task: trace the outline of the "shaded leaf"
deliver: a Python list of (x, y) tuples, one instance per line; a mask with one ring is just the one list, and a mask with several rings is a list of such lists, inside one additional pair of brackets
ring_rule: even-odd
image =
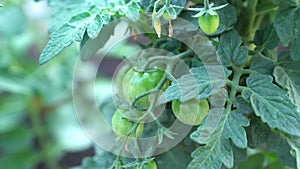
[(272, 0), (270, 1), (276, 5), (285, 6), (295, 6), (296, 5), (296, 1), (292, 0)]
[(267, 143), (267, 140), (269, 136), (271, 133), (271, 131), (268, 125), (264, 123), (262, 123), (260, 119), (256, 118), (255, 118), (251, 120), (250, 126), (246, 128), (247, 135), (248, 145), (250, 148), (256, 148), (263, 145)]
[(221, 36), (217, 51), (221, 59), (223, 64), (228, 67), (229, 66), (235, 65), (238, 66), (242, 65), (247, 61), (248, 55), (248, 51), (246, 47), (245, 46), (241, 46), (242, 42), (242, 38), (238, 35), (236, 31), (233, 30), (226, 33)]
[(84, 169), (94, 169), (105, 168), (109, 168), (114, 162), (116, 158), (116, 156), (115, 155), (105, 151), (97, 147), (95, 148), (96, 152), (96, 153), (94, 157), (88, 157), (84, 158), (80, 167), (77, 168)]
[(260, 154), (255, 154), (248, 157), (247, 156), (247, 160), (242, 162), (238, 167), (238, 169), (262, 169), (264, 162), (264, 158), (265, 160), (264, 154), (258, 153)]
[(250, 64), (250, 69), (256, 71), (258, 73), (263, 74), (272, 75), (272, 74), (274, 67), (274, 63), (270, 60), (269, 60), (266, 58), (261, 57), (257, 55), (256, 55), (252, 57)]
[[(233, 26), (237, 21), (237, 16), (235, 7), (229, 4), (228, 5), (221, 9), (217, 10), (218, 16), (219, 14), (220, 24), (216, 32), (211, 35), (218, 35), (226, 31), (227, 30), (231, 29)], [(225, 3), (223, 2), (219, 3), (216, 3), (217, 6), (223, 5)]]
[(290, 136), (290, 139), (288, 141), (289, 144), (293, 150), (294, 151), (292, 155), (296, 158), (296, 168), (299, 169), (300, 167), (300, 137), (298, 137)]
[(189, 161), (191, 161), (191, 153), (196, 147), (193, 145), (186, 145), (182, 143), (180, 144), (168, 151), (156, 157), (155, 160), (158, 166), (158, 168), (163, 168), (182, 169), (187, 168)]
[(275, 30), (273, 24), (269, 24), (268, 26), (260, 30), (257, 30), (255, 34), (254, 41), (254, 43), (258, 46), (262, 46), (268, 49), (273, 49), (278, 46), (279, 40), (279, 39)]
[[(284, 165), (286, 165), (293, 168), (296, 168), (296, 161), (295, 157), (293, 157), (291, 153), (291, 149), (292, 149), (289, 143), (289, 141), (291, 142), (294, 140), (289, 140), (291, 139), (283, 135), (280, 134), (282, 133), (276, 133), (274, 132), (269, 135), (267, 145), (267, 150), (272, 152), (276, 152), (278, 160)], [(300, 147), (296, 148), (298, 151), (299, 152), (299, 148)], [(299, 154), (298, 153), (298, 158), (299, 156)]]
[(237, 111), (242, 112), (240, 113), (248, 114), (253, 112), (254, 111), (251, 105), (250, 101), (245, 100), (242, 96), (238, 96), (236, 100)]
[[(300, 51), (299, 46), (296, 46), (300, 44), (300, 10), (296, 5), (292, 5), (290, 6), (281, 6), (276, 12), (274, 22), (274, 26), (276, 30), (280, 40), (282, 44), (286, 47), (290, 44), (291, 54), (291, 58), (296, 61), (300, 60), (300, 54), (299, 56)], [(290, 19), (285, 19), (288, 18)]]
[(273, 74), (277, 83), (282, 86), (288, 90), (288, 95), (289, 97), (292, 101), (298, 108), (299, 113), (300, 111), (300, 62), (294, 62), (289, 59), (284, 59), (286, 60), (280, 60), (279, 62), (280, 64), (279, 65), (275, 67)]

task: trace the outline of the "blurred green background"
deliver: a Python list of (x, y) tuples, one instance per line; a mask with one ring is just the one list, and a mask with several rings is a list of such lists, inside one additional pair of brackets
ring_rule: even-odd
[[(29, 169), (33, 168), (44, 169), (58, 169), (69, 168), (81, 165), (83, 157), (94, 156), (95, 152), (92, 143), (81, 128), (74, 109), (72, 97), (72, 79), (74, 66), (78, 57), (79, 44), (75, 44), (65, 50), (57, 57), (44, 65), (39, 65), (38, 61), (40, 53), (48, 40), (47, 28), (50, 22), (51, 10), (47, 5), (47, 1), (35, 2), (32, 0), (4, 0), (0, 2), (3, 6), (0, 10), (0, 169)], [(238, 169), (282, 169), (283, 167), (277, 160), (275, 154), (253, 151), (249, 151), (252, 155), (248, 157), (247, 161), (242, 162)], [(114, 70), (114, 69), (108, 71), (102, 70), (96, 80), (97, 92), (101, 98), (111, 94), (109, 78)], [(116, 58), (120, 58), (125, 53), (136, 50), (131, 46), (121, 45), (117, 50), (111, 51)], [(114, 68), (119, 64), (119, 60), (109, 59), (107, 61), (114, 64)], [(101, 77), (101, 72), (107, 73)], [(84, 79), (88, 72), (81, 77)], [(92, 61), (90, 66), (95, 66)]]
[(40, 52), (46, 44), (48, 39), (47, 28), (50, 20), (51, 12), (45, 0), (37, 3), (32, 0), (25, 1), (19, 0), (0, 1), (4, 5), (0, 10), (0, 168), (7, 169), (50, 168), (67, 168), (81, 164), (81, 159), (85, 156), (89, 156), (93, 155), (93, 150), (91, 142), (81, 128), (77, 119), (72, 102), (72, 78), (73, 68), (78, 55), (78, 45), (74, 45), (64, 51), (59, 57), (44, 65), (39, 65), (38, 60)]

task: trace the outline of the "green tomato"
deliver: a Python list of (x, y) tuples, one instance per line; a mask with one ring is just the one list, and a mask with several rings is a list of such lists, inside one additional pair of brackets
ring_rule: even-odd
[[(143, 164), (142, 169), (157, 169), (157, 165), (155, 161), (153, 160), (151, 161), (150, 161), (146, 163)], [(133, 169), (137, 169), (137, 166), (136, 166), (134, 167), (133, 168)]]
[[(135, 124), (135, 123), (123, 117), (121, 113), (118, 111), (122, 111), (121, 110), (117, 110), (114, 114), (112, 118), (112, 129), (117, 136), (122, 137), (130, 134), (131, 131)], [(136, 129), (136, 137), (140, 137), (141, 133), (142, 134), (144, 126), (144, 123), (139, 123), (139, 124)]]
[(126, 66), (121, 67), (116, 74), (115, 79), (115, 83), (116, 83), (119, 96), (120, 96), (124, 99), (128, 101), (130, 101), (129, 100), (127, 92), (127, 87), (128, 89), (129, 82), (131, 78), (134, 73), (133, 69), (131, 69), (128, 65), (124, 65)]
[(212, 34), (217, 31), (217, 30), (219, 26), (220, 20), (219, 21), (219, 16), (216, 11), (214, 15), (213, 15), (209, 13), (205, 13), (202, 15), (198, 17), (198, 22), (201, 29), (205, 34)]
[(186, 124), (191, 125), (200, 125), (203, 119), (207, 116), (209, 109), (209, 105), (207, 100), (205, 99), (200, 100), (194, 99), (192, 99), (182, 103), (178, 100), (176, 100), (172, 101), (172, 109), (174, 114), (177, 118), (177, 119)]
[[(158, 84), (162, 78), (164, 74), (164, 71), (157, 69), (156, 70), (148, 72), (134, 72), (131, 78), (130, 79), (129, 84), (127, 90), (129, 99), (131, 102), (135, 100), (136, 97), (140, 95), (149, 91), (150, 90), (155, 88)], [(152, 100), (150, 99), (152, 99), (151, 95), (146, 95), (138, 100), (136, 103), (137, 106), (143, 106), (148, 107), (150, 104)], [(164, 83), (166, 84), (162, 87), (162, 90), (164, 90), (168, 87), (168, 83)]]

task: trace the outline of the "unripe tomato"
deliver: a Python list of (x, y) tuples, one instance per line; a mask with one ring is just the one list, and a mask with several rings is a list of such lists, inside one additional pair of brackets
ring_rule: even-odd
[(218, 16), (217, 12), (212, 12), (215, 14), (213, 15), (209, 13), (205, 13), (202, 15), (198, 17), (198, 22), (201, 29), (205, 34), (212, 34), (217, 31), (217, 30), (219, 26), (220, 21), (219, 18), (219, 14)]
[(115, 83), (117, 84), (117, 88), (119, 96), (120, 96), (124, 99), (128, 101), (129, 101), (128, 95), (127, 92), (128, 87), (129, 83), (129, 82), (131, 78), (134, 73), (133, 69), (131, 69), (128, 65), (124, 65), (126, 66), (121, 67), (116, 74), (115, 79), (116, 79)]
[[(155, 161), (153, 159), (152, 161), (145, 163), (142, 167), (142, 169), (157, 169), (157, 165)], [(134, 167), (133, 168), (133, 169), (137, 169), (137, 166), (136, 166)]]
[[(136, 97), (150, 90), (155, 88), (158, 84), (162, 78), (164, 74), (164, 71), (157, 69), (154, 70), (149, 72), (134, 72), (131, 78), (130, 79), (127, 91), (128, 93), (129, 99), (131, 102), (135, 100)], [(148, 107), (150, 104), (152, 100), (151, 99), (151, 95), (148, 95), (141, 98), (137, 101), (135, 105), (138, 106), (143, 106)], [(164, 90), (168, 87), (168, 83), (165, 83), (165, 84), (162, 89), (163, 90)]]
[[(112, 129), (117, 136), (122, 137), (130, 134), (131, 131), (135, 124), (135, 123), (125, 118), (118, 112), (122, 110), (117, 110), (114, 114), (112, 118)], [(142, 133), (144, 127), (144, 123), (140, 123), (137, 127), (136, 132), (136, 137), (139, 137)]]
[(172, 109), (174, 114), (177, 118), (177, 119), (186, 124), (191, 125), (200, 125), (203, 119), (207, 116), (209, 109), (209, 105), (207, 100), (205, 99), (200, 100), (194, 99), (192, 99), (182, 103), (178, 100), (176, 100), (172, 101)]

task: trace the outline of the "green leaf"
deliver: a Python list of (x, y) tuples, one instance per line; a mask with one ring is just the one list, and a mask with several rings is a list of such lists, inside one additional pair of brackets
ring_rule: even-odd
[(205, 66), (197, 67), (190, 69), (190, 74), (184, 75), (176, 80), (177, 81), (173, 81), (171, 86), (162, 94), (159, 100), (160, 103), (165, 103), (170, 101), (179, 99), (179, 100), (183, 102), (193, 98), (204, 99), (202, 98), (207, 98), (211, 95), (217, 93), (225, 84), (224, 76), (225, 77), (223, 70), (218, 66), (210, 65)]
[(285, 6), (296, 6), (296, 1), (294, 0), (272, 0), (270, 1), (276, 5)]
[(135, 0), (133, 0), (131, 1), (125, 5), (123, 6), (126, 6), (120, 9), (121, 13), (125, 15), (126, 17), (130, 17), (129, 18), (134, 20), (135, 21), (137, 20), (140, 9), (140, 7), (137, 1)]
[(273, 24), (269, 24), (269, 25), (262, 29), (256, 31), (254, 39), (254, 43), (258, 46), (260, 46), (264, 47), (268, 49), (273, 49), (278, 46), (279, 40), (279, 39), (275, 30)]
[(107, 22), (106, 19), (106, 18), (110, 16), (108, 14), (104, 12), (105, 14), (105, 15), (107, 14), (108, 16), (103, 16), (103, 14), (98, 14), (102, 12), (101, 9), (97, 8), (98, 7), (93, 7), (90, 12), (91, 16), (90, 15), (91, 22), (90, 20), (87, 26), (87, 34), (89, 38), (95, 39), (98, 35), (100, 31), (103, 26), (103, 24)]
[(190, 160), (192, 160), (190, 154), (191, 156), (191, 152), (197, 147), (194, 145), (187, 145), (183, 143), (180, 143), (175, 147), (168, 151), (156, 157), (155, 160), (158, 165), (158, 168), (163, 168), (182, 169), (187, 168), (188, 165)]
[[(297, 35), (291, 43), (290, 47), (290, 51), (292, 59), (296, 61), (300, 61), (300, 47), (299, 49), (300, 43), (300, 35)], [(300, 25), (299, 23), (299, 27), (300, 29)], [(300, 20), (300, 17), (299, 18)]]
[(66, 47), (70, 45), (75, 41), (81, 41), (86, 30), (90, 38), (95, 38), (98, 34), (102, 26), (103, 21), (101, 21), (101, 16), (99, 16), (100, 9), (96, 7), (92, 7), (89, 12), (84, 12), (72, 17), (68, 24), (67, 23), (63, 25), (56, 31), (50, 34), (51, 39), (50, 40), (43, 51), (40, 57), (40, 63), (43, 64), (45, 63), (54, 57), (58, 54)]
[(271, 133), (271, 131), (268, 125), (264, 123), (263, 124), (259, 118), (253, 118), (251, 121), (250, 126), (246, 128), (247, 135), (248, 145), (250, 148), (256, 148), (262, 145), (267, 143), (268, 138)]
[(91, 6), (87, 3), (84, 1), (78, 0), (74, 1), (73, 0), (71, 4), (69, 1), (62, 1), (58, 0), (60, 1), (54, 3), (54, 2), (50, 4), (50, 1), (48, 1), (48, 4), (51, 6), (56, 6), (59, 8), (55, 9), (55, 10), (51, 16), (51, 21), (48, 28), (48, 33), (50, 34), (56, 31), (63, 25), (69, 22), (72, 17), (89, 10)]
[(206, 145), (198, 148), (192, 153), (192, 157), (194, 158), (190, 163), (188, 167), (188, 169), (213, 168), (217, 169), (221, 168), (223, 162), (226, 167), (231, 168), (233, 165), (233, 153), (228, 140), (217, 140), (214, 144), (210, 145)]
[(241, 96), (238, 96), (236, 100), (236, 102), (237, 110), (242, 113), (247, 114), (252, 113), (254, 111), (251, 105), (251, 103), (246, 100)]
[(226, 100), (228, 96), (228, 91), (224, 88), (223, 87), (220, 91), (215, 94), (210, 96), (209, 99), (210, 106), (215, 107), (224, 107), (226, 103)]
[(193, 160), (189, 163), (188, 169), (211, 168), (220, 169), (223, 163), (226, 167), (231, 168), (234, 162), (233, 159), (233, 151), (228, 138), (224, 135), (225, 125), (226, 121), (227, 123), (227, 118), (228, 114), (224, 113), (225, 108), (216, 108), (210, 110), (208, 116), (205, 121), (204, 125), (199, 126), (197, 130), (191, 134), (191, 139), (200, 144), (206, 144), (197, 148), (192, 154)]
[[(287, 165), (293, 168), (295, 168), (296, 164), (295, 156), (300, 154), (293, 154), (292, 149), (296, 152), (300, 150), (298, 144), (299, 146), (299, 140), (297, 139), (298, 137), (282, 134), (284, 133), (274, 131), (272, 132), (268, 125), (267, 125), (257, 118), (255, 118), (251, 120), (251, 124), (250, 126), (246, 128), (249, 146), (249, 147), (254, 148), (260, 148), (267, 149), (269, 153), (270, 152), (275, 152), (277, 155), (278, 160), (284, 165)], [(298, 164), (299, 164), (299, 160), (296, 158), (298, 160)], [(296, 148), (294, 147), (292, 146), (296, 146)]]
[(48, 0), (48, 5), (51, 6), (68, 6), (80, 3), (82, 3), (82, 0), (74, 0), (70, 1), (64, 0), (65, 1), (59, 0)]
[[(220, 20), (220, 24), (216, 32), (211, 35), (218, 35), (232, 28), (232, 27), (237, 21), (237, 16), (235, 7), (231, 5), (230, 5), (225, 6), (225, 7), (218, 10), (217, 11)], [(218, 6), (224, 4), (224, 2), (223, 2), (220, 4), (217, 3)]]
[[(238, 148), (232, 144), (231, 143), (233, 150), (234, 164), (232, 168), (237, 168), (241, 162), (245, 160), (247, 157), (247, 149), (242, 149)], [(221, 169), (226, 169), (228, 168), (223, 165)]]
[(83, 45), (82, 43), (82, 47), (80, 53), (80, 57), (82, 60), (86, 60), (94, 55), (99, 49), (103, 48), (109, 39), (114, 33), (114, 29), (117, 24), (117, 22), (112, 22), (108, 25), (105, 25), (102, 29), (99, 34), (95, 39), (90, 39), (92, 38), (87, 39)]
[(96, 153), (94, 157), (87, 157), (83, 159), (82, 164), (79, 168), (82, 169), (94, 169), (105, 168), (109, 168), (114, 162), (116, 158), (116, 156), (115, 155), (105, 151), (97, 147), (95, 147)]
[(260, 153), (259, 154), (255, 154), (248, 157), (247, 156), (247, 160), (242, 162), (239, 166), (238, 169), (262, 169), (264, 162), (264, 154)]
[[(296, 168), (296, 160), (291, 153), (292, 148), (289, 142), (292, 143), (296, 143), (296, 145), (299, 143), (295, 142), (296, 140), (291, 139), (291, 137), (288, 137), (278, 132), (278, 133), (273, 132), (269, 135), (267, 145), (267, 150), (271, 152), (276, 152), (278, 160), (284, 165), (286, 165), (292, 168)], [(293, 147), (299, 152), (299, 147)], [(299, 158), (299, 153), (298, 155)], [(298, 161), (299, 163), (299, 160)]]
[(261, 74), (272, 75), (274, 67), (274, 65), (273, 61), (269, 60), (269, 59), (261, 57), (257, 55), (254, 55), (251, 60), (250, 65), (250, 69), (256, 72)]
[(248, 119), (241, 113), (237, 111), (234, 111), (229, 114), (229, 115), (226, 123), (224, 129), (224, 134), (226, 138), (231, 138), (232, 142), (239, 148), (246, 148), (247, 146), (247, 141), (246, 132), (244, 128), (244, 127), (249, 126), (250, 123)]
[(238, 35), (236, 31), (233, 30), (226, 33), (221, 36), (217, 51), (221, 59), (223, 64), (228, 67), (229, 66), (235, 65), (238, 66), (243, 65), (247, 60), (248, 55), (248, 51), (246, 47), (245, 46), (241, 46), (242, 42), (242, 38)]
[(284, 46), (288, 46), (290, 43), (291, 55), (292, 59), (296, 61), (300, 60), (300, 54), (299, 56), (300, 51), (299, 47), (300, 41), (300, 9), (296, 6), (281, 6), (276, 12), (274, 22), (274, 26), (281, 42)]
[(261, 117), (262, 121), (266, 122), (272, 128), (277, 128), (289, 134), (293, 135), (300, 136), (300, 115), (297, 111), (296, 107), (287, 96), (287, 92), (272, 83), (273, 78), (267, 75), (251, 74), (247, 81), (247, 86), (250, 88), (243, 91), (243, 96), (246, 100), (250, 99), (253, 108), (256, 115)]
[(289, 97), (292, 101), (298, 108), (299, 113), (300, 111), (300, 62), (293, 62), (290, 58), (284, 60), (280, 60), (278, 66), (275, 67), (273, 74), (277, 83), (282, 86), (288, 90), (288, 95)]
[(298, 137), (290, 136), (290, 139), (288, 139), (288, 142), (292, 149), (293, 149), (295, 158), (296, 158), (296, 164), (297, 162), (296, 166), (298, 166), (295, 168), (299, 169), (300, 167), (300, 137)]

